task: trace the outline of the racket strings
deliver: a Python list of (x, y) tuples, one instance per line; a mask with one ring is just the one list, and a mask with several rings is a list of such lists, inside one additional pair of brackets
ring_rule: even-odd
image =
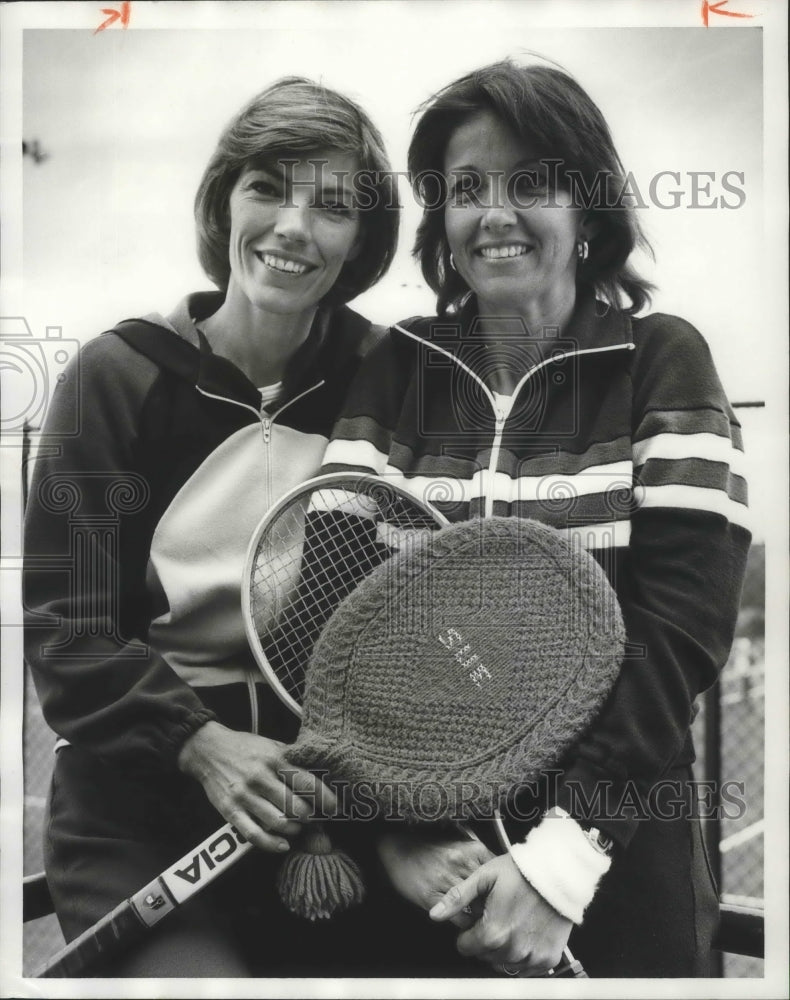
[(367, 576), (393, 554), (439, 526), (436, 517), (412, 499), (377, 485), (368, 492), (345, 488), (318, 489), (297, 498), (277, 515), (261, 534), (254, 554), (250, 584), (250, 606), (260, 649), (276, 679), (286, 693), (301, 706), (303, 696), (305, 669), (314, 645), (335, 609)]

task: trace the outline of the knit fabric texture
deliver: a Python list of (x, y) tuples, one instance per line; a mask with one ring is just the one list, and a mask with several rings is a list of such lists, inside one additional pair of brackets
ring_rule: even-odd
[(495, 517), (459, 523), (438, 530), (379, 567), (342, 602), (316, 644), (307, 674), (300, 735), (287, 754), (293, 764), (326, 771), (329, 780), (374, 798), (382, 813), (413, 821), (456, 820), (491, 814), (518, 785), (555, 766), (594, 719), (617, 676), (624, 653), (625, 631), (615, 593), (598, 563), (557, 531), (534, 520)]

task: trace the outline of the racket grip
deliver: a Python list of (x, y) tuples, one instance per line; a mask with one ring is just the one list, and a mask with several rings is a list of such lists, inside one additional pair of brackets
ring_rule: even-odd
[(98, 963), (116, 954), (144, 936), (148, 927), (138, 915), (132, 901), (127, 899), (90, 928), (71, 942), (33, 975), (38, 978), (76, 977), (86, 969), (95, 967)]
[(575, 959), (569, 948), (564, 948), (561, 964), (547, 974), (548, 977), (556, 978), (560, 977), (589, 978), (580, 961)]
[(34, 974), (36, 978), (73, 977), (120, 953), (139, 941), (151, 928), (228, 869), (253, 847), (231, 824), (226, 824), (138, 891), (120, 904), (62, 949)]
[[(573, 955), (567, 946), (563, 951), (561, 964), (547, 973), (547, 977), (562, 977), (589, 978), (581, 963)], [(507, 833), (499, 810), (495, 810), (493, 818), (497, 837), (504, 854), (508, 853), (512, 845)], [(512, 973), (518, 976), (519, 972)]]

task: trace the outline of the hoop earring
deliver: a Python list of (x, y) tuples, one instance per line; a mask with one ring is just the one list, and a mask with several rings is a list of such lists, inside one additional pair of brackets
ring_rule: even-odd
[(579, 240), (576, 245), (577, 255), (581, 263), (587, 260), (589, 253), (589, 245), (587, 240)]
[(457, 272), (457, 268), (455, 264), (454, 257), (452, 253), (450, 253), (449, 258), (449, 263), (452, 270)]

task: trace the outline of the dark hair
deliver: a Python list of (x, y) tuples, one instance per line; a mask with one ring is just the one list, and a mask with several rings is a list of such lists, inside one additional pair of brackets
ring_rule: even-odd
[[(652, 286), (627, 262), (635, 246), (650, 250), (633, 209), (624, 197), (625, 173), (601, 111), (577, 82), (562, 70), (543, 65), (519, 66), (507, 59), (467, 74), (435, 94), (424, 104), (409, 147), (408, 166), (415, 193), (425, 207), (413, 251), (428, 285), (437, 293), (439, 314), (458, 302), (469, 289), (458, 273), (450, 267), (450, 251), (445, 234), (444, 205), (425, 196), (422, 185), (444, 172), (444, 155), (454, 131), (472, 116), (489, 110), (520, 138), (537, 148), (540, 158), (561, 160), (557, 177), (572, 190), (598, 193), (598, 200), (583, 203), (597, 223), (597, 232), (589, 244), (589, 257), (577, 267), (577, 282), (590, 286), (613, 307), (634, 314), (649, 302)], [(631, 302), (627, 309), (622, 300), (623, 292)]]
[(323, 301), (329, 304), (346, 303), (370, 287), (386, 273), (396, 252), (400, 209), (394, 179), (381, 136), (365, 112), (355, 102), (333, 90), (301, 77), (286, 77), (274, 83), (251, 100), (226, 126), (202, 178), (195, 199), (198, 256), (205, 273), (224, 292), (230, 279), (229, 248), (230, 219), (228, 197), (246, 165), (293, 155), (302, 156), (328, 149), (355, 155), (365, 183), (365, 208), (360, 210), (361, 248), (354, 258), (345, 263), (335, 284)]

